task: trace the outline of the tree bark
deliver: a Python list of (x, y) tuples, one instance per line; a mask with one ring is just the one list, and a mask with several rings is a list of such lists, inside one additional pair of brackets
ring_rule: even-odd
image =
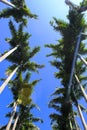
[(18, 67), (16, 67), (6, 80), (4, 82), (1, 86), (0, 89), (0, 95), (2, 92), (3, 91), (10, 80), (11, 79), (18, 69)]

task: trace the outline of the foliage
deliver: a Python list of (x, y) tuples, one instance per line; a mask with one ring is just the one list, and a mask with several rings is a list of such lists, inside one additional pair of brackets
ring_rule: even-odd
[(4, 10), (0, 12), (0, 18), (8, 18), (12, 16), (17, 23), (20, 22), (22, 22), (25, 26), (27, 24), (27, 20), (26, 17), (31, 18), (37, 18), (37, 15), (31, 13), (29, 9), (26, 5), (24, 0), (20, 0), (16, 1), (17, 0), (11, 0), (11, 1), (17, 8), (18, 9), (14, 8), (10, 8), (2, 9)]
[[(78, 39), (78, 36), (82, 29), (82, 33), (84, 33), (86, 31), (87, 27), (87, 25), (84, 18), (84, 14), (80, 13), (75, 9), (71, 10), (70, 9), (68, 16), (67, 15), (68, 22), (58, 19), (54, 17), (54, 21), (51, 21), (50, 23), (52, 27), (53, 27), (55, 31), (60, 32), (62, 38), (59, 40), (58, 40), (57, 44), (44, 45), (47, 47), (52, 49), (52, 53), (47, 55), (48, 56), (53, 56), (54, 58), (54, 60), (50, 62), (55, 68), (56, 66), (57, 72), (55, 73), (55, 77), (61, 81), (61, 86), (63, 87), (60, 87), (57, 89), (55, 91), (52, 95), (52, 98), (50, 102), (49, 103), (49, 107), (54, 109), (57, 111), (54, 113), (50, 114), (50, 115), (52, 126), (53, 128), (56, 124), (56, 128), (60, 130), (65, 130), (76, 129), (74, 117), (74, 112), (73, 107), (75, 104), (75, 100), (73, 92), (74, 89), (75, 94), (77, 99), (79, 99), (83, 96), (79, 86), (74, 76), (73, 77), (72, 84), (70, 87), (70, 93), (68, 93), (69, 85), (68, 87), (70, 77), (73, 60), (74, 54), (74, 50), (75, 50)], [(75, 73), (79, 76), (78, 77), (85, 88), (85, 82), (87, 78), (86, 76), (82, 76), (86, 70), (86, 68), (82, 63), (82, 61), (78, 60), (77, 59), (77, 64), (76, 62), (74, 73)], [(79, 53), (83, 55), (87, 54), (87, 50), (85, 47), (85, 43), (83, 43), (83, 40), (87, 39), (85, 38), (87, 37), (83, 36), (81, 37), (81, 41), (79, 49)], [(67, 96), (70, 95), (70, 97)]]
[[(42, 124), (42, 120), (40, 118), (34, 117), (31, 111), (32, 108), (33, 110), (33, 107), (36, 107), (34, 103), (33, 105), (33, 101), (31, 96), (33, 92), (34, 89), (33, 89), (40, 80), (41, 79), (37, 80), (30, 81), (31, 76), (32, 72), (38, 72), (39, 69), (43, 67), (44, 66), (36, 63), (37, 62), (31, 61), (34, 56), (40, 51), (40, 47), (36, 46), (38, 47), (31, 48), (29, 43), (29, 39), (31, 36), (29, 33), (24, 31), (26, 26), (27, 26), (28, 18), (37, 18), (37, 15), (31, 13), (25, 2), (25, 0), (11, 0), (11, 2), (18, 8), (9, 8), (3, 9), (0, 13), (0, 18), (10, 18), (9, 23), (8, 23), (11, 35), (11, 37), (5, 39), (9, 45), (10, 50), (18, 45), (18, 48), (12, 54), (7, 57), (7, 60), (10, 61), (11, 65), (7, 68), (6, 73), (8, 75), (13, 71), (15, 67), (19, 66), (19, 68), (14, 77), (9, 83), (8, 85), (13, 95), (13, 102), (8, 106), (10, 107), (14, 107), (14, 101), (17, 105), (17, 110), (15, 113), (15, 115), (10, 129), (12, 129), (13, 126), (16, 119), (17, 115), (19, 115), (19, 117), (18, 121), (16, 125), (16, 130), (29, 130), (31, 126), (32, 129), (38, 130), (38, 127), (33, 124), (33, 122), (40, 121)], [(7, 118), (8, 116), (10, 118), (12, 114), (12, 112), (11, 112), (7, 114)], [(14, 25), (14, 19), (16, 23)], [(7, 127), (5, 126), (4, 126), (5, 128)]]

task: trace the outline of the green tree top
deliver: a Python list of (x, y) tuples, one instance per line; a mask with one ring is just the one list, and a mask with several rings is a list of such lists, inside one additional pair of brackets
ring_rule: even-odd
[(14, 0), (11, 0), (11, 2), (18, 8), (11, 8), (3, 9), (0, 13), (0, 18), (8, 18), (12, 16), (17, 23), (20, 22), (22, 22), (25, 26), (27, 23), (26, 17), (27, 18), (35, 18), (36, 20), (37, 16), (37, 15), (31, 13), (30, 9), (27, 7), (24, 0), (16, 0), (18, 1)]
[[(67, 15), (68, 22), (58, 19), (54, 17), (54, 21), (52, 21), (50, 22), (53, 27), (53, 29), (61, 34), (61, 39), (58, 40), (57, 44), (53, 44), (47, 45), (45, 46), (48, 47), (52, 49), (52, 53), (47, 55), (49, 56), (53, 56), (55, 60), (51, 61), (51, 65), (52, 65), (57, 68), (57, 72), (55, 73), (55, 77), (61, 81), (61, 86), (63, 87), (58, 87), (58, 89), (56, 89), (49, 104), (49, 107), (53, 108), (57, 111), (51, 114), (50, 113), (50, 117), (52, 122), (53, 128), (56, 128), (60, 130), (64, 130), (77, 129), (75, 124), (75, 120), (74, 117), (76, 113), (74, 111), (73, 106), (77, 104), (75, 104), (77, 98), (78, 99), (82, 97), (82, 93), (78, 84), (74, 76), (73, 77), (72, 83), (70, 87), (71, 90), (69, 94), (68, 92), (69, 86), (68, 88), (71, 71), (74, 55), (75, 50), (78, 39), (78, 37), (81, 31), (83, 32), (84, 34), (87, 29), (87, 25), (85, 21), (84, 14), (79, 10), (81, 6), (77, 7), (73, 5), (75, 7), (71, 8), (70, 8), (68, 16)], [(84, 72), (85, 74), (86, 68), (87, 67), (83, 65), (82, 61), (78, 60), (77, 61), (75, 65), (74, 73), (77, 74), (80, 80), (84, 87), (86, 86), (85, 82), (87, 78), (86, 76), (82, 76)], [(81, 41), (78, 54), (79, 53), (83, 55), (87, 54), (87, 50), (85, 46), (84, 40), (87, 38), (86, 36), (82, 36), (81, 39)], [(76, 99), (73, 94), (75, 93)], [(68, 98), (66, 97), (69, 95), (70, 95)]]

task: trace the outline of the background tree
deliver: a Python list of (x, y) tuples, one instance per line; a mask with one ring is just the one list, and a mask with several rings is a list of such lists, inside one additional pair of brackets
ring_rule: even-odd
[[(42, 120), (38, 118), (34, 118), (32, 112), (31, 114), (31, 110), (33, 102), (30, 96), (32, 95), (33, 86), (35, 86), (38, 81), (39, 83), (39, 80), (35, 80), (31, 82), (30, 81), (31, 72), (38, 72), (38, 68), (39, 69), (43, 67), (43, 65), (40, 65), (30, 60), (39, 50), (40, 52), (40, 47), (36, 47), (32, 49), (30, 47), (29, 42), (30, 34), (24, 31), (25, 26), (27, 26), (27, 18), (36, 18), (36, 15), (32, 14), (26, 5), (24, 0), (20, 0), (16, 1), (17, 0), (11, 0), (11, 3), (15, 5), (18, 8), (9, 8), (5, 9), (0, 12), (0, 18), (10, 18), (9, 23), (9, 28), (11, 33), (11, 37), (10, 38), (6, 38), (6, 40), (9, 44), (9, 48), (11, 49), (17, 46), (19, 47), (13, 53), (7, 57), (7, 60), (11, 62), (12, 63), (8, 68), (6, 71), (7, 76), (8, 75), (11, 74), (16, 67), (18, 67), (18, 69), (16, 72), (14, 79), (10, 80), (9, 84), (9, 88), (11, 89), (13, 96), (13, 102), (10, 106), (14, 108), (14, 103), (16, 104), (17, 110), (16, 108), (15, 112), (13, 108), (13, 112), (8, 113), (7, 115), (10, 119), (9, 123), (5, 126), (0, 129), (6, 128), (6, 130), (11, 129), (23, 130), (30, 129), (31, 125), (33, 130), (33, 128), (37, 130), (38, 128), (32, 123), (35, 121), (41, 121), (42, 123)], [(15, 23), (14, 21), (15, 19)], [(34, 104), (33, 106), (35, 106)], [(18, 116), (18, 120), (17, 118)], [(16, 124), (15, 122), (16, 120)]]
[[(86, 31), (87, 27), (87, 25), (84, 18), (84, 14), (78, 10), (82, 6), (77, 7), (73, 5), (72, 8), (70, 8), (68, 16), (67, 15), (68, 22), (58, 19), (54, 17), (54, 22), (52, 21), (50, 22), (54, 29), (54, 30), (59, 31), (62, 37), (59, 41), (58, 39), (58, 43), (54, 45), (55, 44), (46, 45), (46, 47), (48, 47), (52, 49), (52, 53), (47, 56), (52, 56), (55, 58), (52, 62), (51, 60), (51, 65), (55, 66), (57, 69), (57, 73), (56, 71), (55, 76), (56, 78), (61, 80), (61, 86), (63, 87), (58, 87), (54, 93), (52, 94), (53, 96), (49, 104), (49, 107), (53, 108), (57, 111), (56, 112), (50, 115), (52, 126), (53, 124), (53, 129), (65, 130), (69, 130), (80, 129), (74, 118), (76, 114), (74, 111), (73, 106), (76, 105), (76, 99), (78, 99), (79, 100), (83, 95), (79, 86), (73, 74), (73, 77), (71, 86), (69, 86), (69, 83), (72, 66), (76, 45), (78, 41), (78, 37), (81, 32), (83, 33)], [(84, 87), (86, 86), (85, 81), (87, 78), (86, 76), (82, 76), (82, 74), (86, 71), (86, 67), (83, 65), (82, 61), (78, 60), (76, 61), (74, 73), (77, 74), (80, 80)], [(82, 36), (81, 39), (80, 43), (79, 52), (81, 55), (85, 55), (87, 54), (87, 50), (85, 47), (85, 43), (82, 41), (86, 39), (86, 36)]]

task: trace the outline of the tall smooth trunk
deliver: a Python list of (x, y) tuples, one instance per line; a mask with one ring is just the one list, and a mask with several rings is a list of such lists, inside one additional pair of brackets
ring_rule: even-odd
[(17, 103), (14, 103), (13, 110), (11, 117), (6, 128), (6, 130), (10, 130), (11, 125), (16, 112), (17, 107)]
[(70, 126), (70, 130), (73, 130), (72, 122), (70, 120), (69, 124)]
[(87, 62), (79, 53), (78, 55), (79, 57), (82, 62), (87, 66)]
[(85, 91), (78, 78), (76, 74), (75, 76), (76, 80), (79, 85), (83, 95), (86, 101), (87, 101), (87, 95)]
[(74, 54), (72, 65), (70, 76), (68, 87), (67, 98), (68, 101), (70, 96), (71, 90), (71, 86), (74, 72), (76, 60), (79, 48), (81, 39), (81, 34), (82, 36), (81, 32), (82, 34), (82, 29), (80, 33), (78, 36), (77, 43), (76, 44), (76, 48)]
[(4, 55), (0, 57), (0, 62), (1, 62), (5, 59), (16, 50), (17, 50), (18, 46), (15, 47), (8, 52), (4, 54)]
[(74, 111), (73, 114), (73, 120), (75, 125), (75, 129), (77, 130), (81, 130), (78, 125), (75, 118)]
[(77, 105), (78, 111), (83, 125), (84, 129), (85, 130), (87, 130), (87, 125), (82, 113), (81, 109), (78, 103)]
[(0, 0), (0, 2), (6, 3), (5, 4), (10, 6), (14, 8), (16, 8), (16, 6), (10, 2), (6, 0)]
[(75, 119), (74, 118), (75, 126), (76, 130), (81, 130), (77, 124)]
[(15, 120), (12, 130), (16, 130), (14, 129), (16, 128), (19, 117), (19, 114), (18, 114)]
[(0, 89), (0, 95), (2, 93), (8, 83), (11, 79), (18, 69), (18, 67), (16, 67), (6, 80), (4, 82), (1, 86)]

